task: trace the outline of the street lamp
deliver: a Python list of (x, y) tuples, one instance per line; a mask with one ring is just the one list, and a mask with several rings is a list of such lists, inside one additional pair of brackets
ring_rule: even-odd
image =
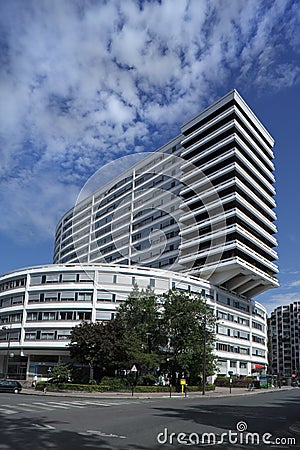
[(2, 329), (3, 330), (7, 332), (7, 339), (8, 341), (6, 355), (6, 362), (5, 367), (4, 378), (6, 381), (8, 374), (8, 369), (9, 359), (10, 355), (12, 357), (15, 355), (12, 353), (10, 354), (11, 334), (10, 336), (11, 324), (10, 327), (3, 326)]
[[(202, 395), (205, 395), (206, 379), (206, 308), (205, 311), (203, 325), (203, 346), (204, 350), (203, 357), (203, 364), (202, 383)], [(205, 308), (206, 306), (206, 301), (205, 303)]]

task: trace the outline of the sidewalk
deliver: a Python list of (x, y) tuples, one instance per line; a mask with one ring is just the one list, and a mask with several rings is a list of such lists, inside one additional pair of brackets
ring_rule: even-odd
[[(36, 391), (32, 388), (23, 388), (21, 394), (43, 396), (55, 396), (74, 397), (85, 398), (120, 399), (118, 398), (126, 399), (130, 398), (139, 399), (164, 398), (170, 398), (169, 392), (146, 393), (138, 392), (134, 392), (133, 397), (131, 392), (75, 392), (77, 391), (69, 392), (54, 392), (48, 391), (46, 394), (41, 391)], [(244, 388), (232, 388), (230, 393), (229, 387), (217, 387), (215, 391), (207, 391), (203, 397), (202, 392), (187, 392), (187, 398), (215, 398), (231, 396), (241, 396), (263, 394), (270, 392), (281, 391), (294, 389), (296, 388), (284, 386), (280, 389), (276, 388), (261, 389), (257, 389), (250, 391)], [(184, 394), (172, 392), (172, 398), (185, 398)]]

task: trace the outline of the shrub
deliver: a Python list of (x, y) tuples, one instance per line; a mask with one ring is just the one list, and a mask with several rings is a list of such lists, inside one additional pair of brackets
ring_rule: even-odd
[(110, 377), (106, 376), (104, 377), (103, 377), (100, 383), (100, 386), (104, 386), (109, 387), (109, 390), (113, 391), (117, 391), (128, 388), (128, 384), (126, 379), (122, 378), (114, 377)]

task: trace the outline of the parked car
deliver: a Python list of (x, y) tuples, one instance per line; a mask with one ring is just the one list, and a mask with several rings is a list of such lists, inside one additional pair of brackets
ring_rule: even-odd
[(8, 392), (17, 393), (21, 392), (22, 388), (22, 386), (18, 381), (12, 380), (0, 380), (0, 392)]

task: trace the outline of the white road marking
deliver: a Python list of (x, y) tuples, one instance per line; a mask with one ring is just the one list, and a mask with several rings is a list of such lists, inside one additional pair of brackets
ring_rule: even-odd
[(62, 405), (59, 403), (49, 401), (48, 404), (52, 404), (50, 405), (56, 408), (67, 409), (70, 407)]
[(87, 433), (96, 435), (104, 437), (118, 438), (122, 439), (126, 439), (126, 436), (112, 434), (108, 434), (97, 430), (87, 430)]
[(41, 408), (47, 410), (52, 410), (54, 409), (50, 407), (49, 409), (49, 406), (47, 404), (40, 402), (33, 402), (31, 405), (35, 408)]
[(110, 405), (106, 403), (95, 402), (91, 401), (86, 401), (85, 404), (88, 405), (93, 405), (100, 406), (109, 407)]
[(45, 424), (43, 425), (37, 424), (33, 424), (31, 425), (38, 429), (46, 431), (47, 429), (47, 431), (49, 430), (53, 430), (56, 428), (50, 425)]
[(14, 414), (18, 413), (18, 411), (14, 411), (9, 409), (1, 408), (0, 409), (0, 413), (9, 414)]
[(31, 411), (31, 409), (25, 407), (25, 408), (21, 405), (23, 404), (11, 405), (5, 405), (4, 404), (0, 405), (1, 406), (3, 406), (9, 408), (14, 408), (21, 409), (23, 411)]
[(72, 402), (62, 402), (59, 404), (63, 405), (67, 405), (69, 407), (79, 408), (81, 409), (85, 407), (77, 405)]

